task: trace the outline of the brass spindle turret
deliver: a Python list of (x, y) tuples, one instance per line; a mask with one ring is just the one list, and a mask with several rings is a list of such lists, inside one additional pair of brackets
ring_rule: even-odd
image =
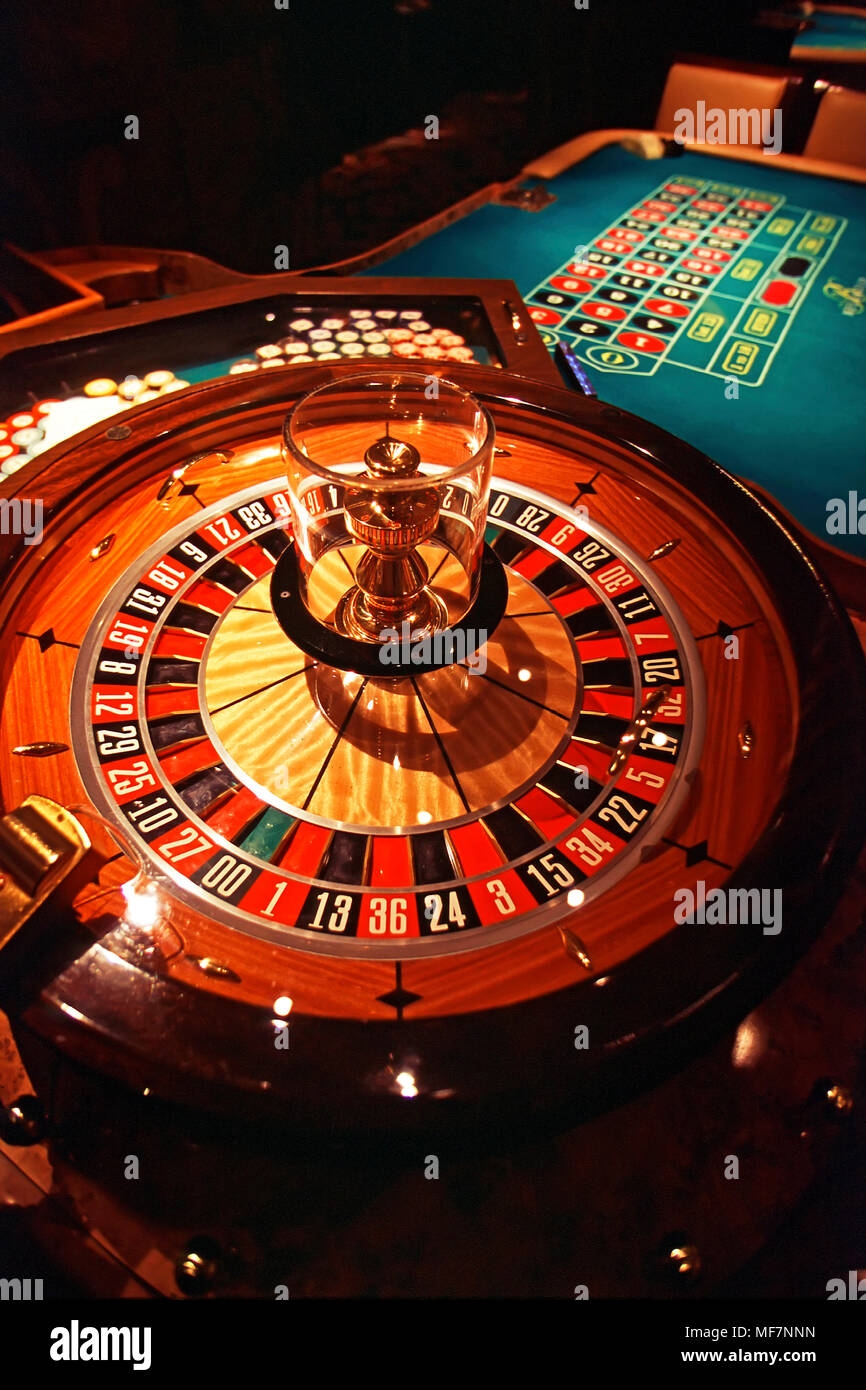
[[(335, 622), (340, 633), (357, 639), (380, 641), (383, 630), (399, 629), (405, 621), (419, 638), (447, 626), (447, 611), (443, 602), (428, 586), (429, 570), (417, 548), (434, 533), (440, 512), (436, 486), (414, 489), (378, 489), (373, 487), (353, 489), (344, 510), (348, 533), (367, 547), (355, 571), (356, 585), (343, 596), (336, 609)], [(371, 483), (381, 479), (415, 479), (420, 477), (420, 455), (413, 446), (387, 435), (374, 442), (364, 455)]]

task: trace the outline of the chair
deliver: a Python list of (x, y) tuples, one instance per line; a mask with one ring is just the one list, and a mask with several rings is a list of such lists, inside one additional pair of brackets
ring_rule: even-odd
[[(785, 74), (774, 75), (742, 69), (731, 69), (695, 63), (677, 62), (670, 68), (655, 121), (655, 129), (667, 133), (673, 132), (677, 124), (676, 112), (682, 108), (695, 112), (698, 100), (706, 103), (706, 109), (719, 108), (726, 112), (732, 109), (753, 108), (785, 111), (791, 77)], [(750, 142), (755, 145), (761, 144), (760, 132), (752, 132), (758, 137)]]
[(838, 86), (830, 86), (823, 96), (805, 146), (804, 155), (808, 157), (866, 168), (866, 94)]

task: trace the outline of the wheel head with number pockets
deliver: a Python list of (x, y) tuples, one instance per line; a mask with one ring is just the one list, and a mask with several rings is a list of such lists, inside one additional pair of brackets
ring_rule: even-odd
[[(127, 416), (127, 438), (96, 427), (39, 459), (27, 484), (44, 498), (45, 529), (39, 548), (5, 537), (0, 778), (6, 808), (39, 793), (74, 811), (93, 839), (89, 876), (62, 911), (84, 946), (43, 973), (26, 1009), (28, 1023), (75, 1058), (173, 1097), (320, 1125), (440, 1123), (446, 1116), (543, 1113), (561, 1102), (594, 1104), (696, 1027), (712, 1028), (782, 973), (829, 913), (852, 863), (865, 751), (847, 716), (864, 684), (863, 662), (844, 614), (769, 508), (704, 457), (656, 428), (597, 402), (479, 367), (449, 373), (491, 412), (497, 432), (485, 545), (508, 587), (503, 616), (493, 612), (485, 640), (462, 660), (397, 679), (336, 668), (313, 658), (280, 627), (271, 599), (271, 576), (293, 539), (279, 433), (287, 409), (316, 385), (348, 381), (333, 422), (347, 451), (360, 447), (347, 370), (327, 367), (210, 384)], [(782, 891), (781, 930), (762, 922), (681, 922), (677, 902), (723, 886)], [(290, 1030), (291, 1064), (273, 1046), (278, 1029)], [(573, 1045), (585, 1025), (593, 1046)]]

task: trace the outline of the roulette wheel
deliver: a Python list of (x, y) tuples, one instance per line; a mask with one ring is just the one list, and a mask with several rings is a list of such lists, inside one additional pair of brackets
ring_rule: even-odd
[[(93, 1153), (116, 1167), (141, 1144), (153, 1158), (150, 1199), (223, 1167), (237, 1176), (218, 1193), (230, 1212), (282, 1183), (306, 1144), (332, 1166), (356, 1143), (389, 1169), (399, 1148), (570, 1128), (585, 1149), (623, 1104), (740, 1023), (740, 1054), (761, 1049), (741, 1019), (793, 971), (840, 900), (861, 844), (866, 737), (851, 717), (866, 691), (863, 657), (844, 611), (772, 507), (692, 448), (622, 410), (502, 371), (450, 362), (411, 372), (393, 364), (359, 375), (356, 362), (274, 370), (183, 389), (98, 424), (37, 457), (26, 482), (42, 501), (42, 544), (2, 536), (2, 997), (18, 1053), (6, 1069), (5, 1138), (55, 1142), (70, 1203), (93, 1241), (96, 1228), (143, 1291), (200, 1292), (219, 1262), (202, 1240), (176, 1258), (180, 1216), (169, 1234), (149, 1206), (95, 1196)], [(754, 1248), (807, 1173), (780, 1175), (750, 1227), (728, 1235), (735, 1196), (705, 1184), (703, 1209), (719, 1278)], [(589, 1223), (587, 1257), (601, 1291), (646, 1291), (648, 1275), (620, 1264)], [(298, 1275), (292, 1291), (352, 1292), (387, 1289), (385, 1276), (333, 1272)], [(234, 1290), (258, 1292), (273, 1278), (272, 1239), (260, 1229)], [(226, 1125), (253, 1150), (263, 1134), (282, 1133), (280, 1154), (224, 1158)], [(596, 1145), (641, 1172), (659, 1161), (629, 1149), (624, 1130)], [(826, 1037), (783, 1063), (798, 1079), (829, 1056)], [(641, 1204), (636, 1191), (600, 1199), (621, 1230)], [(694, 1109), (712, 1113), (721, 1102), (712, 1069)], [(248, 1243), (252, 1223), (239, 1214), (226, 1245)], [(195, 1114), (209, 1138), (184, 1150)], [(25, 486), (13, 475), (2, 498), (23, 503)], [(858, 1029), (838, 999), (846, 1048)], [(507, 1288), (548, 1287), (523, 1270)], [(13, 1081), (44, 1105), (13, 1104)], [(455, 1287), (429, 1273), (412, 1291)]]

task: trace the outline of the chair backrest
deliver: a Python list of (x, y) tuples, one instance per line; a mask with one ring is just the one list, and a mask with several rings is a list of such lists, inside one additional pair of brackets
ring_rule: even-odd
[(823, 96), (805, 146), (804, 156), (866, 168), (866, 93), (831, 85)]
[[(775, 75), (692, 63), (674, 63), (669, 72), (655, 121), (655, 129), (667, 133), (672, 133), (677, 125), (676, 112), (683, 109), (695, 112), (697, 101), (704, 101), (707, 111), (717, 107), (727, 112), (732, 109), (783, 109), (790, 78), (784, 74)], [(759, 128), (749, 130), (751, 137), (749, 144), (758, 145), (762, 142)]]

